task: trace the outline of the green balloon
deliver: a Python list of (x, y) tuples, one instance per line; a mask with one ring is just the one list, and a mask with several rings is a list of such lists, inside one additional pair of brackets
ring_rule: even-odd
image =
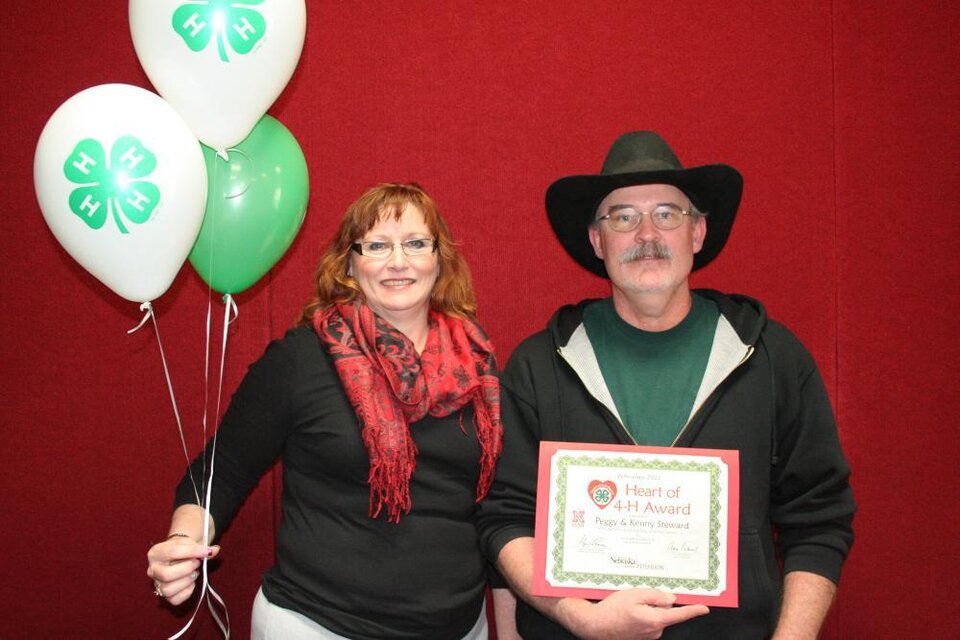
[(189, 255), (189, 261), (202, 279), (218, 292), (236, 294), (252, 286), (280, 259), (297, 235), (305, 216), (309, 191), (307, 166), (300, 146), (287, 128), (269, 115), (264, 115), (245, 140), (227, 151), (228, 159), (221, 158), (213, 149), (202, 145), (208, 178), (208, 192), (204, 217), (199, 235)]

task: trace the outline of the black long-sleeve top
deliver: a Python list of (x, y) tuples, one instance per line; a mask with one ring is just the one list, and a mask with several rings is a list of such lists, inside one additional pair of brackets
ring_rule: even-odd
[[(476, 622), (483, 602), (486, 565), (481, 556), (474, 522), (480, 451), (473, 425), (472, 408), (441, 418), (427, 417), (409, 426), (419, 452), (410, 485), (412, 508), (397, 524), (388, 523), (384, 513), (377, 520), (368, 516), (369, 486), (367, 482), (369, 462), (357, 419), (332, 363), (314, 330), (300, 327), (269, 345), (263, 356), (251, 366), (233, 398), (217, 434), (214, 481), (210, 510), (219, 535), (263, 474), (279, 456), (283, 464), (282, 520), (276, 544), (276, 564), (265, 572), (262, 588), (270, 603), (299, 612), (338, 634), (361, 640), (377, 638), (442, 639), (463, 637)], [(177, 505), (197, 502), (187, 475), (177, 489)], [(202, 461), (199, 456), (192, 465), (194, 476), (200, 478)]]

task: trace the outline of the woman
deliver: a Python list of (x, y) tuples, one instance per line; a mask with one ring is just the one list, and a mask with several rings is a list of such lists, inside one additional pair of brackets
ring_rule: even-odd
[[(484, 604), (485, 570), (474, 527), (475, 504), (486, 494), (501, 447), (498, 385), (492, 347), (474, 319), (476, 307), (468, 269), (433, 201), (418, 185), (383, 184), (368, 191), (348, 208), (333, 242), (319, 262), (314, 300), (306, 306), (299, 326), (271, 345), (245, 376), (218, 430), (211, 510), (213, 533), (222, 531), (263, 472), (280, 456), (284, 471), (283, 518), (277, 539), (276, 562), (265, 574), (253, 608), (252, 638), (487, 638)], [(194, 591), (200, 559), (217, 555), (219, 548), (202, 545), (205, 510), (197, 505), (189, 475), (180, 484), (168, 539), (150, 548), (148, 572), (159, 594), (173, 604), (184, 602)], [(195, 478), (202, 474), (200, 457), (191, 466)]]

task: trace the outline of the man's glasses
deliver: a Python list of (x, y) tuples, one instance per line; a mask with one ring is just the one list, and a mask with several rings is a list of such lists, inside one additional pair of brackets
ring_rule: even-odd
[(357, 253), (366, 257), (381, 259), (391, 256), (395, 248), (399, 246), (405, 256), (423, 256), (434, 252), (438, 245), (437, 240), (429, 238), (418, 238), (396, 243), (375, 240), (358, 242), (351, 245), (351, 249)]
[(612, 230), (619, 232), (630, 232), (640, 225), (643, 215), (648, 214), (655, 227), (661, 230), (672, 230), (678, 228), (682, 223), (685, 216), (693, 215), (691, 211), (684, 210), (676, 204), (660, 204), (650, 212), (641, 211), (629, 205), (615, 205), (611, 207), (607, 214), (597, 217), (595, 221), (606, 220)]

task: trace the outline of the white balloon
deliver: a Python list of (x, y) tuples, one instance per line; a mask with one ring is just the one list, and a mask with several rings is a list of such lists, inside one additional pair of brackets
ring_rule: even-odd
[(298, 62), (305, 38), (306, 12), (304, 0), (129, 0), (129, 17), (132, 40), (140, 62), (155, 88), (181, 115), (204, 144), (220, 152), (244, 140), (286, 86)]
[(64, 102), (48, 120), (39, 138), (34, 159), (34, 180), (39, 204), (47, 224), (66, 251), (87, 270), (122, 298), (137, 302), (153, 301), (167, 290), (186, 259), (202, 225), (207, 189), (206, 169), (200, 144), (178, 113), (155, 93), (125, 84), (107, 84), (85, 89)]

